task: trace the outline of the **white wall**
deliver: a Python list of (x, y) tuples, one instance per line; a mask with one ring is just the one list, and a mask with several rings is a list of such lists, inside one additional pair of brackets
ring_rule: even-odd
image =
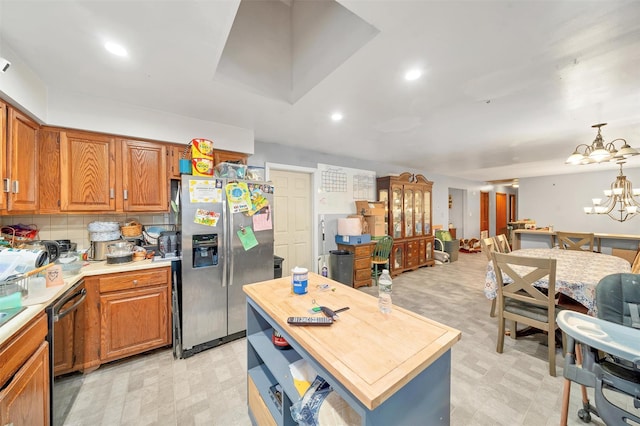
[[(593, 171), (572, 174), (520, 179), (519, 196), (519, 218), (530, 218), (536, 221), (538, 227), (553, 225), (555, 231), (565, 231), (588, 232), (622, 234), (640, 234), (640, 218), (635, 218), (622, 223), (613, 220), (606, 215), (588, 215), (584, 213), (583, 208), (592, 205), (592, 198), (600, 197), (604, 199), (603, 190), (610, 188), (611, 183), (615, 181), (618, 172), (614, 170), (598, 171), (596, 165), (578, 166), (584, 168), (592, 167)], [(635, 183), (635, 187), (640, 187), (640, 168), (625, 168), (625, 174), (630, 181)]]

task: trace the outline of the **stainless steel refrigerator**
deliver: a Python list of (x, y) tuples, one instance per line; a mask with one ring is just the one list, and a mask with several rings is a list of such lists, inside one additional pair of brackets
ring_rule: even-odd
[[(181, 322), (180, 357), (184, 358), (198, 352), (246, 335), (246, 297), (242, 290), (243, 285), (274, 278), (273, 214), (273, 187), (270, 183), (197, 177), (182, 175), (180, 204), (182, 247), (182, 279), (179, 297)], [(247, 195), (257, 200), (252, 210), (260, 210), (252, 216), (246, 211), (235, 212), (245, 208)]]

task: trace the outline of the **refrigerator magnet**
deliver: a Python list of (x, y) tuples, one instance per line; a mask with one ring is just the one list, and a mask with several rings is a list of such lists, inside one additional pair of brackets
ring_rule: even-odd
[(195, 214), (194, 219), (194, 223), (215, 227), (220, 217), (220, 214), (214, 211), (210, 211), (203, 209), (197, 208)]
[(257, 246), (258, 242), (253, 231), (251, 227), (243, 227), (236, 232), (242, 244), (243, 248), (247, 251), (252, 248)]

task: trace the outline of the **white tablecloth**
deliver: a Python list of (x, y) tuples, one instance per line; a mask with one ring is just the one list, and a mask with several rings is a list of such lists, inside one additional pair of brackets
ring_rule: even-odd
[[(631, 267), (628, 261), (619, 257), (598, 253), (556, 249), (539, 248), (535, 249), (524, 249), (513, 251), (513, 255), (543, 258), (553, 258), (557, 260), (556, 267), (556, 291), (569, 296), (588, 308), (590, 313), (594, 313), (595, 301), (595, 287), (601, 279), (608, 275), (616, 273), (631, 272)], [(497, 284), (493, 263), (488, 262), (484, 290), (487, 299), (495, 299), (497, 295)], [(548, 288), (548, 282), (546, 278), (538, 281), (535, 285), (544, 288)]]

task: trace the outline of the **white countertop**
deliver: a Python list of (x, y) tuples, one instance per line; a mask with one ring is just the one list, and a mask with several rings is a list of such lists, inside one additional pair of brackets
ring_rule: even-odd
[(41, 312), (57, 298), (81, 279), (85, 277), (99, 275), (163, 267), (171, 265), (172, 259), (157, 259), (155, 260), (145, 260), (120, 264), (107, 264), (106, 261), (94, 262), (85, 262), (85, 266), (82, 267), (79, 274), (64, 279), (64, 284), (54, 287), (47, 288), (46, 291), (32, 293), (22, 302), (26, 309), (0, 327), (0, 346), (32, 319)]

